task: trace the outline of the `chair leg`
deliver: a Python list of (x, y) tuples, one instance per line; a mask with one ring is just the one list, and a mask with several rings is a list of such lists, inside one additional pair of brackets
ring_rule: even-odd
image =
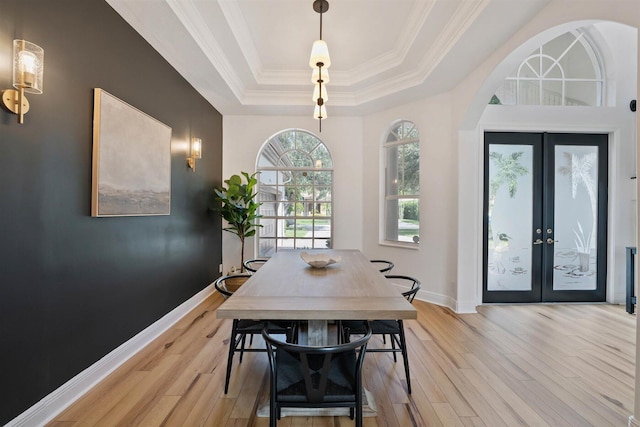
[(243, 359), (244, 350), (245, 348), (246, 334), (243, 334), (242, 337), (240, 351), (239, 363), (242, 363)]
[(277, 425), (277, 418), (276, 414), (277, 414), (276, 406), (272, 399), (269, 400), (271, 400), (270, 405), (270, 427), (276, 427)]
[(351, 334), (350, 328), (347, 327), (343, 329), (343, 344), (345, 343), (349, 343)]
[(238, 320), (234, 319), (232, 328), (231, 337), (229, 341), (229, 348), (227, 364), (226, 376), (225, 380), (224, 393), (227, 394), (229, 385), (230, 376), (235, 348), (236, 342), (237, 321)]
[(395, 348), (396, 350), (396, 338), (394, 334), (390, 334), (390, 339), (392, 347), (393, 353), (392, 351), (394, 362), (395, 363), (397, 362), (397, 358)]
[(409, 365), (408, 354), (407, 350), (406, 339), (404, 331), (403, 323), (400, 319), (399, 324), (400, 328), (400, 346), (402, 353), (404, 364), (406, 378), (407, 384), (408, 394), (411, 394), (411, 387), (410, 376)]
[(298, 327), (297, 322), (295, 322), (289, 327), (287, 327), (286, 338), (286, 342), (296, 344), (298, 343)]

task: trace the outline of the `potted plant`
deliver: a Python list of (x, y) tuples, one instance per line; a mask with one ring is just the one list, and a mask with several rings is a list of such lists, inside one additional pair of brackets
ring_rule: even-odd
[(232, 175), (229, 179), (224, 181), (227, 186), (222, 186), (214, 189), (215, 200), (221, 204), (213, 209), (218, 211), (228, 224), (223, 230), (233, 233), (239, 237), (241, 244), (241, 271), (244, 271), (244, 257), (245, 239), (256, 234), (257, 227), (262, 227), (255, 222), (262, 216), (258, 214), (258, 207), (262, 204), (256, 201), (257, 192), (255, 192), (255, 187), (258, 181), (255, 177), (257, 173), (250, 175), (245, 172), (241, 172), (242, 176), (238, 175)]

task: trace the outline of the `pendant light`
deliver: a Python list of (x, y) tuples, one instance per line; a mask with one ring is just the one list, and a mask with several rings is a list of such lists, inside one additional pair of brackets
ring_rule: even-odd
[(323, 13), (329, 9), (329, 4), (327, 0), (315, 0), (313, 3), (313, 10), (320, 14), (320, 26), (319, 39), (313, 43), (309, 64), (312, 69), (312, 82), (314, 85), (313, 95), (314, 107), (314, 116), (319, 122), (319, 130), (321, 133), (321, 121), (327, 117), (325, 101), (327, 100), (326, 85), (329, 82), (327, 70), (331, 64), (327, 43), (322, 38), (322, 19)]

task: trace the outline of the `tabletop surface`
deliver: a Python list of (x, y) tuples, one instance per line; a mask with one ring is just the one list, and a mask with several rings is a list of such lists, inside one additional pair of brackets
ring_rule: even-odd
[(417, 317), (416, 309), (400, 294), (401, 289), (393, 286), (359, 250), (332, 250), (320, 251), (340, 256), (342, 260), (323, 269), (312, 268), (300, 258), (301, 250), (278, 252), (252, 276), (228, 299), (217, 310), (217, 318), (238, 318), (300, 320), (408, 319)]

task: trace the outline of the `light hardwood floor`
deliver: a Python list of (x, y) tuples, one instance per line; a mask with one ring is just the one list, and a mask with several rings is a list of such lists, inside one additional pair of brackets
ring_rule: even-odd
[[(364, 419), (364, 426), (599, 426), (625, 426), (633, 410), (635, 346), (635, 317), (626, 313), (623, 306), (601, 305), (500, 305), (479, 307), (479, 313), (459, 315), (448, 309), (416, 300), (414, 304), (419, 312), (418, 319), (406, 322), (413, 393), (407, 396), (401, 358), (394, 364), (390, 353), (368, 354), (365, 359), (364, 375), (366, 386), (374, 395), (378, 411), (378, 416)], [(222, 301), (217, 293), (51, 422), (48, 426), (114, 426), (119, 425), (164, 426), (268, 426), (268, 419), (255, 416), (257, 405), (268, 389), (267, 359), (264, 353), (246, 354), (242, 364), (234, 363), (229, 393), (224, 396), (223, 388), (231, 320), (216, 320), (215, 310)], [(282, 427), (353, 426), (348, 417), (285, 417), (277, 424)], [(372, 338), (371, 346), (382, 344), (377, 338)]]

